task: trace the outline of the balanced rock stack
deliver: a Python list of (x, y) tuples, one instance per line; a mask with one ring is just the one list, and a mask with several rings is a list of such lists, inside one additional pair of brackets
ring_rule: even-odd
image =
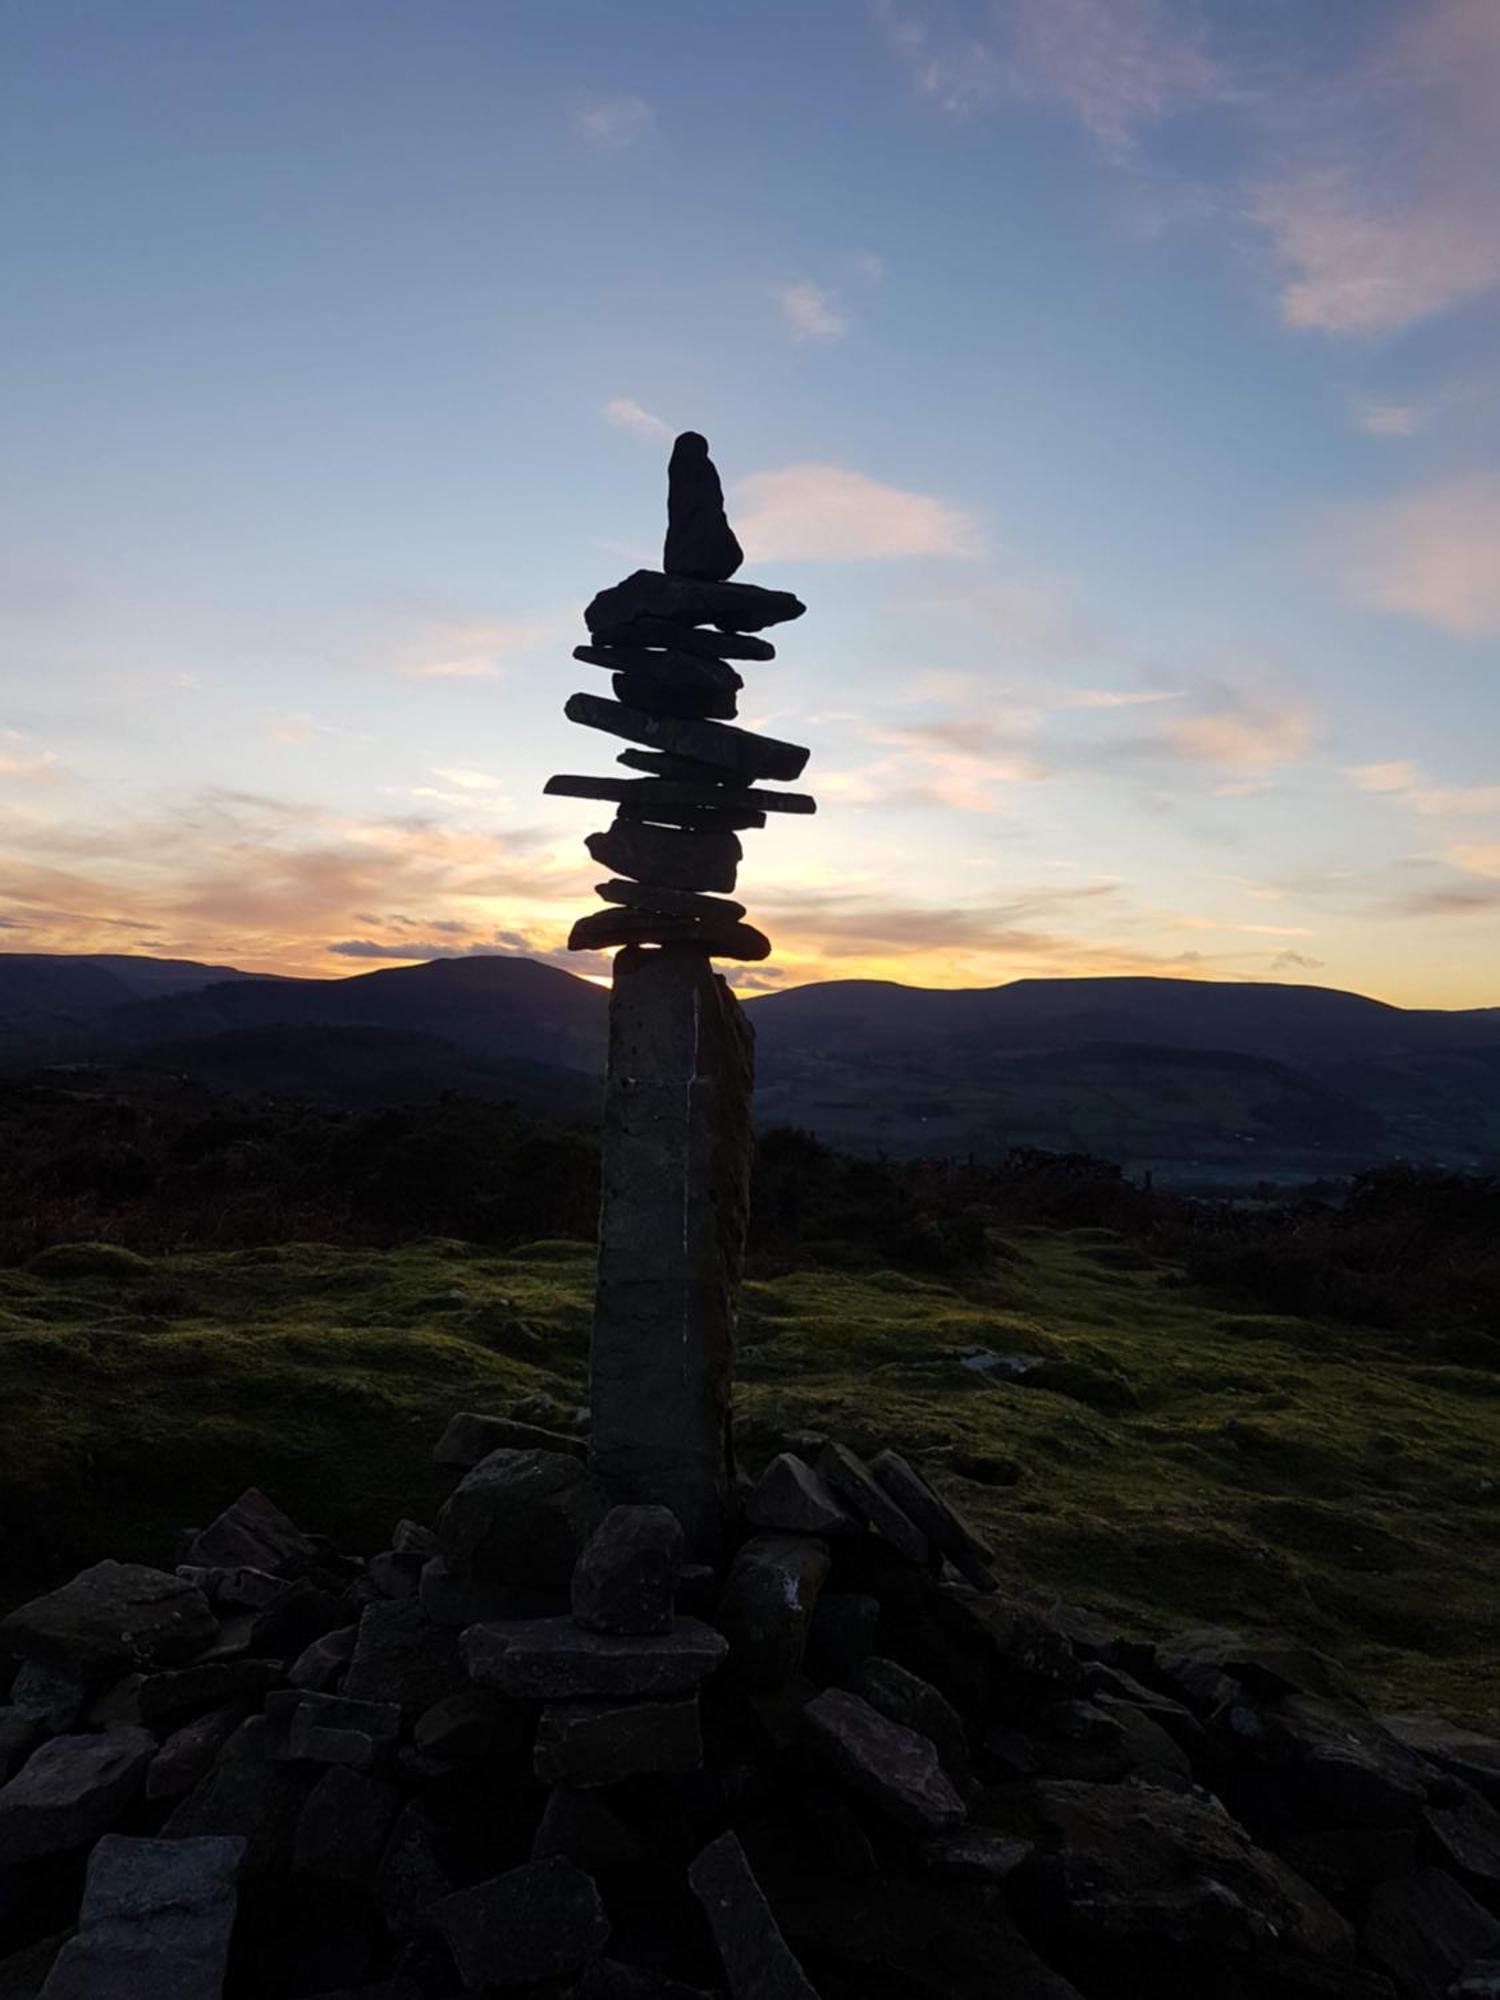
[(734, 890), (742, 851), (738, 833), (765, 826), (767, 812), (811, 813), (816, 807), (808, 795), (765, 789), (758, 780), (794, 781), (810, 754), (802, 747), (732, 726), (743, 678), (735, 663), (771, 660), (775, 648), (757, 634), (801, 615), (806, 607), (791, 593), (731, 581), (743, 552), (726, 519), (719, 477), (702, 436), (687, 431), (674, 444), (668, 472), (668, 525), (662, 571), (641, 570), (595, 596), (585, 612), (591, 642), (574, 650), (575, 659), (610, 672), (615, 700), (580, 691), (564, 707), (569, 720), (612, 734), (632, 745), (617, 758), (633, 775), (625, 778), (561, 775), (546, 784), (548, 794), (614, 802), (615, 823), (586, 840), (591, 857), (614, 873), (597, 890), (606, 905), (575, 923), (568, 947), (578, 950), (649, 944), (698, 946), (711, 955), (756, 961), (769, 955), (769, 939), (744, 921), (744, 907), (723, 893)]

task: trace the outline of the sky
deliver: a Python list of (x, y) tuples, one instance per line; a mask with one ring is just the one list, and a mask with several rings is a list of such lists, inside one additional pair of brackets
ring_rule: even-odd
[(608, 962), (562, 948), (602, 873), (582, 847), (599, 809), (541, 795), (552, 772), (611, 772), (616, 742), (563, 721), (567, 694), (607, 683), (570, 658), (592, 593), (660, 557), (667, 451), (679, 428), (709, 436), (753, 581), (797, 591), (808, 607), (740, 697), (743, 723), (809, 745), (818, 813), (747, 834), (738, 893), (776, 949), (733, 976), (748, 990), (855, 976), (970, 987), (1030, 976), (1133, 973), (1339, 985), (1410, 1006), (1500, 1003), (1500, 0), (744, 0), (224, 0), (0, 0), (0, 950), (174, 954), (275, 972), (346, 975), (441, 954), (518, 950), (599, 977)]

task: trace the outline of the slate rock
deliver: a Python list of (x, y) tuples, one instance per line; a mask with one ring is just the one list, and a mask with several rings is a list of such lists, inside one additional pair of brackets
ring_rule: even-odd
[(770, 957), (771, 943), (763, 932), (745, 923), (706, 923), (695, 917), (673, 916), (636, 910), (612, 909), (593, 912), (575, 921), (567, 941), (568, 950), (601, 950), (650, 944), (695, 946), (710, 956), (756, 963)]
[(941, 1692), (893, 1660), (877, 1656), (865, 1661), (853, 1690), (889, 1720), (930, 1740), (944, 1769), (959, 1787), (967, 1784), (971, 1776), (969, 1748), (963, 1721)]
[(1415, 1873), (1418, 1865), (1416, 1832), (1408, 1828), (1352, 1827), (1318, 1830), (1292, 1835), (1281, 1842), (1276, 1851), (1295, 1871), (1338, 1906), (1362, 1906), (1371, 1887)]
[(745, 906), (732, 900), (701, 895), (694, 892), (657, 887), (619, 878), (596, 884), (596, 892), (602, 900), (628, 908), (679, 916), (700, 917), (707, 921), (728, 924), (745, 915)]
[(0, 1785), (6, 1783), (27, 1760), (47, 1733), (37, 1714), (10, 1707), (0, 1708)]
[(747, 780), (793, 781), (800, 776), (811, 754), (807, 748), (724, 723), (661, 716), (581, 691), (570, 696), (563, 707), (567, 719), (655, 750), (667, 751), (721, 767)]
[(440, 1555), (424, 1564), (419, 1580), (418, 1599), (423, 1610), (435, 1624), (459, 1631), (473, 1624), (522, 1616), (539, 1608), (556, 1609), (563, 1598), (560, 1589), (544, 1594), (540, 1603), (536, 1593), (519, 1590), (509, 1585), (463, 1578), (454, 1574)]
[(855, 1453), (836, 1441), (829, 1440), (818, 1455), (816, 1471), (844, 1502), (903, 1555), (916, 1564), (925, 1564), (929, 1556), (928, 1538), (920, 1531)]
[(333, 1691), (353, 1656), (359, 1629), (357, 1624), (350, 1624), (326, 1633), (311, 1642), (295, 1659), (287, 1674), (288, 1683), (293, 1687), (315, 1692)]
[(701, 1769), (704, 1756), (698, 1697), (692, 1694), (659, 1700), (555, 1702), (543, 1709), (536, 1733), (533, 1770), (541, 1781), (579, 1791), (618, 1784), (634, 1776), (658, 1772), (681, 1773)]
[(1431, 1781), (1425, 1766), (1361, 1707), (1308, 1695), (1288, 1695), (1261, 1704), (1244, 1695), (1227, 1703), (1211, 1717), (1210, 1734), (1237, 1757), (1237, 1798), (1267, 1828), (1413, 1824), (1424, 1807)]
[(712, 804), (674, 803), (656, 804), (627, 799), (616, 806), (615, 823), (660, 826), (675, 830), (711, 835), (763, 829), (767, 824), (765, 811), (746, 806), (742, 796), (722, 799)]
[(209, 1774), (174, 1808), (163, 1830), (164, 1838), (179, 1839), (215, 1835), (237, 1836), (245, 1841), (244, 1869), (258, 1871), (270, 1869), (290, 1855), (298, 1815), (311, 1783), (301, 1768), (280, 1762), (272, 1756), (276, 1734), (264, 1715), (257, 1715), (247, 1718), (226, 1742)]
[(638, 1908), (681, 1897), (681, 1869), (622, 1817), (601, 1791), (558, 1787), (550, 1791), (532, 1842), (532, 1860), (564, 1856), (598, 1883), (609, 1907)]
[(685, 1693), (718, 1669), (728, 1649), (721, 1633), (694, 1619), (678, 1617), (667, 1633), (658, 1635), (620, 1635), (585, 1632), (569, 1617), (473, 1626), (462, 1635), (463, 1653), (471, 1679), (518, 1697), (549, 1700)]
[(90, 1857), (76, 1938), (63, 1947), (43, 1988), (44, 2000), (142, 2000), (147, 1994), (165, 2000), (219, 2000), (224, 1984), (237, 1905), (237, 1879), (244, 1843), (232, 1838), (157, 1840), (105, 1835)]
[(397, 1703), (313, 1692), (287, 1691), (267, 1704), (267, 1713), (277, 1720), (287, 1719), (286, 1755), (294, 1762), (349, 1765), (366, 1770), (380, 1754), (393, 1748), (399, 1739), (402, 1710)]
[(187, 1564), (227, 1568), (248, 1567), (272, 1574), (302, 1575), (318, 1563), (318, 1547), (263, 1493), (252, 1486), (195, 1538), (183, 1558)]
[(369, 1604), (361, 1616), (354, 1652), (343, 1681), (343, 1696), (366, 1702), (395, 1704), (405, 1712), (416, 1713), (463, 1687), (465, 1680), (456, 1633), (433, 1620), (419, 1602), (403, 1601)]
[(878, 1642), (882, 1611), (878, 1600), (867, 1593), (825, 1590), (820, 1596), (810, 1625), (804, 1663), (809, 1677), (821, 1685), (853, 1686), (865, 1662), (875, 1653)]
[(696, 432), (684, 432), (676, 438), (668, 464), (668, 525), (664, 548), (663, 571), (670, 575), (715, 582), (730, 579), (743, 561), (743, 551), (726, 518), (721, 480), (709, 453), (706, 439)]
[(1384, 1713), (1375, 1718), (1406, 1748), (1419, 1755), (1430, 1764), (1470, 1784), (1489, 1798), (1491, 1803), (1500, 1806), (1500, 1741), (1426, 1712)]
[(1406, 2000), (1446, 2000), (1476, 1961), (1500, 1958), (1500, 1920), (1482, 1907), (1457, 1881), (1440, 1869), (1426, 1868), (1409, 1877), (1380, 1884), (1371, 1893), (1360, 1939), (1366, 1958), (1390, 1975)]
[[(436, 1464), (470, 1470), (496, 1450), (543, 1450), (583, 1460), (587, 1458), (587, 1444), (584, 1439), (507, 1417), (461, 1411), (450, 1419), (433, 1454)], [(427, 1554), (438, 1553), (436, 1544)]]
[(932, 1547), (948, 1559), (971, 1586), (983, 1592), (997, 1587), (989, 1568), (990, 1551), (965, 1519), (932, 1486), (918, 1470), (898, 1453), (886, 1448), (871, 1460), (870, 1471), (913, 1524), (926, 1536)]
[(750, 634), (721, 630), (706, 631), (692, 625), (664, 618), (645, 615), (609, 629), (607, 635), (597, 635), (611, 647), (662, 649), (671, 652), (684, 652), (701, 659), (764, 662), (775, 658), (775, 646), (770, 642)]
[(597, 636), (608, 634), (611, 643), (621, 643), (619, 632), (644, 618), (659, 619), (687, 626), (712, 625), (729, 634), (757, 633), (768, 627), (800, 618), (806, 607), (791, 593), (751, 585), (667, 575), (658, 571), (638, 570), (616, 585), (597, 593), (583, 613), (590, 632)]
[(73, 1729), (89, 1697), (89, 1683), (79, 1674), (29, 1660), (23, 1662), (12, 1682), (9, 1699), (9, 1707), (19, 1714), (34, 1718), (45, 1734), (58, 1734)]
[[(622, 809), (635, 808), (634, 818), (672, 818), (680, 807), (717, 813), (776, 812), (805, 816), (816, 813), (816, 800), (808, 794), (772, 789), (732, 779), (724, 769), (686, 759), (676, 759), (649, 752), (625, 751), (619, 760), (635, 759), (654, 774), (663, 766), (685, 765), (686, 769), (673, 774), (624, 779), (590, 774), (558, 774), (548, 779), (545, 790), (550, 795), (593, 799), (617, 803)], [(752, 823), (763, 825), (763, 817)]]
[(261, 1657), (200, 1661), (190, 1666), (132, 1677), (128, 1702), (122, 1705), (118, 1719), (139, 1722), (149, 1727), (170, 1726), (184, 1716), (241, 1699), (255, 1701), (263, 1697), (282, 1678), (282, 1662)]
[(678, 684), (665, 678), (648, 674), (618, 673), (612, 678), (612, 691), (617, 702), (661, 716), (730, 721), (738, 714), (737, 696), (732, 692), (707, 687)]
[(714, 1621), (729, 1641), (730, 1659), (737, 1674), (751, 1686), (773, 1688), (786, 1684), (802, 1667), (811, 1619), (832, 1563), (827, 1547), (816, 1539), (798, 1535), (760, 1534), (743, 1543), (735, 1554), (719, 1602)]
[(816, 1471), (791, 1452), (780, 1453), (768, 1463), (745, 1503), (746, 1519), (758, 1529), (828, 1538), (844, 1537), (859, 1531), (859, 1523)]
[(442, 1899), (433, 1909), (433, 1921), (446, 1940), (468, 1990), (519, 1987), (577, 1972), (602, 1952), (611, 1930), (598, 1890), (592, 1879), (561, 1856), (525, 1864), (491, 1880), (458, 1891)]
[(69, 1929), (40, 1939), (35, 1943), (0, 1958), (0, 2000), (38, 2000), (46, 1980), (61, 1950), (74, 1933)]
[(588, 1468), (570, 1453), (502, 1448), (482, 1460), (463, 1479), (439, 1515), (438, 1532), (445, 1563), (459, 1578), (537, 1588), (564, 1587), (583, 1548), (605, 1514), (604, 1497)]
[(1154, 1676), (1201, 1714), (1209, 1712), (1234, 1693), (1223, 1685), (1225, 1679), (1237, 1683), (1254, 1696), (1272, 1699), (1289, 1694), (1345, 1699), (1350, 1695), (1346, 1679), (1333, 1660), (1298, 1642), (1273, 1638), (1253, 1639), (1232, 1630), (1208, 1629), (1176, 1635), (1154, 1647)]
[(1500, 1915), (1500, 1813), (1479, 1793), (1454, 1781), (1454, 1795), (1432, 1799), (1420, 1817), (1421, 1840), (1429, 1858), (1455, 1878)]
[(689, 1868), (689, 1884), (703, 1909), (723, 1963), (732, 2000), (817, 2000), (817, 1995), (781, 1931), (737, 1837), (729, 1831), (702, 1849)]
[(347, 1624), (350, 1611), (343, 1597), (307, 1577), (297, 1580), (254, 1615), (248, 1648), (253, 1654), (287, 1660), (297, 1659), (316, 1639)]
[(533, 1705), (513, 1700), (490, 1688), (466, 1687), (434, 1704), (417, 1719), (413, 1739), (418, 1750), (435, 1758), (464, 1761), (500, 1758), (528, 1750), (535, 1732), (536, 1712)]
[(167, 1736), (153, 1758), (146, 1774), (145, 1791), (148, 1800), (181, 1799), (211, 1771), (217, 1756), (247, 1714), (247, 1704), (235, 1703), (194, 1718)]
[(330, 1767), (307, 1796), (297, 1820), (293, 1862), (298, 1871), (364, 1889), (373, 1883), (388, 1839), (402, 1806), (401, 1794), (394, 1784), (356, 1770), (337, 1765)]
[(635, 822), (617, 820), (605, 831), (587, 835), (585, 844), (591, 857), (603, 867), (661, 888), (727, 891), (734, 889), (742, 847), (734, 833), (708, 834), (654, 827)]
[(667, 1507), (656, 1505), (619, 1505), (610, 1509), (581, 1552), (571, 1580), (571, 1605), (574, 1618), (584, 1629), (603, 1633), (646, 1634), (669, 1631), (672, 1623), (677, 1580), (685, 1554), (685, 1540), (680, 1523)]
[(609, 1959), (598, 1959), (569, 1990), (568, 2000), (712, 2000), (702, 1989), (693, 1988), (644, 1968)]
[(155, 1737), (142, 1728), (128, 1726), (90, 1735), (61, 1735), (47, 1740), (0, 1791), (0, 1864), (58, 1853), (88, 1844), (112, 1827), (142, 1788), (147, 1768), (158, 1749)]
[(859, 1696), (843, 1689), (829, 1689), (808, 1703), (803, 1712), (803, 1727), (810, 1745), (841, 1780), (904, 1830), (923, 1835), (939, 1835), (955, 1828), (966, 1819), (966, 1804), (942, 1769), (932, 1740), (887, 1718)]
[(0, 1651), (93, 1680), (137, 1668), (153, 1668), (193, 1658), (213, 1642), (219, 1629), (206, 1597), (195, 1587), (170, 1574), (144, 1565), (103, 1561), (83, 1571), (57, 1590), (24, 1604), (0, 1622)]
[(573, 659), (619, 674), (663, 684), (732, 696), (744, 687), (743, 675), (720, 658), (696, 656), (686, 651), (648, 650), (642, 647), (581, 645), (573, 649)]

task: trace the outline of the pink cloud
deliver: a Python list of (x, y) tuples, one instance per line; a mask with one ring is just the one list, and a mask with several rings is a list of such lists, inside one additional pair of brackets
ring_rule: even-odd
[(1356, 597), (1379, 609), (1416, 617), (1462, 637), (1476, 637), (1500, 633), (1500, 474), (1473, 474), (1363, 509), (1349, 510), (1335, 522), (1333, 540), (1348, 586)]

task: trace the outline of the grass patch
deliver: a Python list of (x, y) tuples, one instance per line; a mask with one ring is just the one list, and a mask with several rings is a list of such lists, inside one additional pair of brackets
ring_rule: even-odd
[[(1119, 1257), (1110, 1232), (1026, 1230), (988, 1277), (963, 1286), (892, 1271), (797, 1270), (748, 1286), (742, 1321), (739, 1408), (752, 1438), (776, 1427), (831, 1427), (855, 1443), (886, 1440), (921, 1456), (994, 1539), (1003, 1571), (1025, 1589), (1095, 1606), (1139, 1631), (1216, 1621), (1292, 1631), (1343, 1658), (1371, 1698), (1500, 1726), (1492, 1663), (1500, 1646), (1500, 1400), (1492, 1373), (1433, 1362), (1391, 1335), (1285, 1315), (1233, 1313), (1151, 1258)], [(249, 1482), (266, 1486), (303, 1522), (366, 1552), (382, 1547), (401, 1513), (431, 1517), (450, 1483), (429, 1457), (440, 1426), (458, 1407), (505, 1409), (541, 1391), (570, 1406), (584, 1399), (593, 1253), (581, 1243), (543, 1242), (505, 1253), (442, 1238), (384, 1251), (305, 1243), (114, 1262), (68, 1259), (0, 1274), (0, 1529), (12, 1597), (105, 1554), (171, 1561), (177, 1529), (201, 1523)], [(1044, 1358), (1031, 1380), (973, 1375), (958, 1363), (975, 1346)]]

